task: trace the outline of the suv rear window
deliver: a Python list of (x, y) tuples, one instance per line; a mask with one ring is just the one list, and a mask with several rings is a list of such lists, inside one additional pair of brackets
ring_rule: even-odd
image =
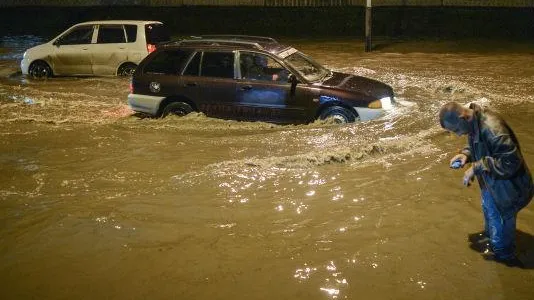
[(230, 78), (234, 78), (234, 53), (214, 52), (204, 52), (202, 59), (201, 76), (211, 77)]
[(150, 24), (145, 25), (145, 32), (147, 41), (147, 44), (152, 44), (154, 45), (159, 43), (164, 42), (170, 41), (170, 35), (167, 29), (164, 24), (154, 23)]
[(202, 52), (197, 52), (191, 60), (186, 69), (184, 72), (184, 75), (193, 76), (199, 76), (200, 61), (201, 53)]
[(191, 51), (177, 50), (170, 50), (166, 51), (162, 51), (154, 55), (154, 56), (143, 69), (143, 73), (156, 74), (175, 75), (179, 74), (184, 64), (187, 60), (191, 54)]

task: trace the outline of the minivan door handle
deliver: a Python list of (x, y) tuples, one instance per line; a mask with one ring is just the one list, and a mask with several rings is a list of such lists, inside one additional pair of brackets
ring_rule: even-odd
[(242, 86), (241, 89), (244, 90), (251, 90), (252, 88), (252, 86), (250, 85), (244, 85), (246, 86)]
[(185, 87), (192, 87), (197, 86), (197, 83), (193, 82), (187, 82), (189, 83), (185, 83), (184, 86)]

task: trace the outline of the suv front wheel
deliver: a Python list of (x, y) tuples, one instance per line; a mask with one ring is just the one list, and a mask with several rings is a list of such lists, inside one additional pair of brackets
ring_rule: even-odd
[(346, 108), (339, 106), (333, 106), (325, 109), (320, 115), (320, 120), (326, 120), (331, 121), (336, 124), (352, 123), (359, 120), (358, 116), (354, 113)]
[(185, 116), (193, 111), (192, 107), (188, 104), (183, 102), (172, 102), (168, 104), (167, 104), (163, 110), (161, 117), (163, 118), (169, 115), (181, 116)]

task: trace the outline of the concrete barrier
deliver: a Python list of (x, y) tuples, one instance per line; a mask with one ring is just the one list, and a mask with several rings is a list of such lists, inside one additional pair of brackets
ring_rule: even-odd
[[(0, 0), (0, 7), (17, 7), (40, 6), (74, 7), (93, 6), (171, 6), (175, 7), (182, 6), (254, 6), (277, 7), (312, 7), (323, 6), (327, 7), (338, 6), (365, 6), (366, 0), (21, 0)], [(411, 6), (415, 7), (419, 6), (423, 7), (442, 6), (471, 7), (534, 7), (534, 0), (372, 0), (372, 6)]]

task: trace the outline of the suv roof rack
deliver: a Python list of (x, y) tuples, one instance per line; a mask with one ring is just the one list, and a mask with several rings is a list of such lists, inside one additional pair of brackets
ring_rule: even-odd
[(196, 39), (221, 39), (228, 40), (241, 41), (245, 41), (261, 43), (278, 43), (276, 40), (270, 37), (261, 36), (241, 35), (230, 35), (225, 34), (221, 35), (209, 35), (191, 36), (191, 38)]
[(263, 50), (264, 49), (260, 44), (256, 42), (244, 41), (231, 40), (221, 39), (186, 39), (184, 40), (179, 41), (175, 44), (179, 45), (182, 44), (194, 44), (217, 45), (237, 45), (248, 46), (252, 48), (255, 48), (259, 50)]
[(256, 49), (261, 50), (265, 50), (265, 46), (266, 47), (273, 45), (279, 45), (278, 41), (270, 37), (259, 36), (241, 35), (200, 35), (196, 36), (191, 36), (187, 38), (167, 42), (162, 44), (162, 46), (173, 46), (189, 44), (198, 44), (210, 46), (235, 46), (237, 45)]

